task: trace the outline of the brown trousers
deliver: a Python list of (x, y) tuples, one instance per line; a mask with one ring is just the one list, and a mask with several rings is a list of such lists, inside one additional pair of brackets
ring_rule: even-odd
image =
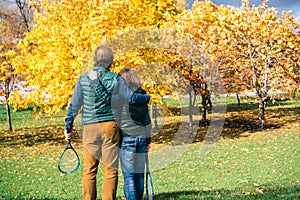
[(97, 174), (100, 158), (102, 163), (102, 169), (104, 177), (102, 187), (102, 200), (115, 200), (116, 196), (118, 181), (118, 171), (120, 136), (119, 129), (114, 121), (108, 121), (95, 124), (84, 125), (83, 136), (83, 172), (82, 179), (83, 193), (82, 200), (96, 200), (97, 195), (96, 182), (97, 184), (96, 177)]

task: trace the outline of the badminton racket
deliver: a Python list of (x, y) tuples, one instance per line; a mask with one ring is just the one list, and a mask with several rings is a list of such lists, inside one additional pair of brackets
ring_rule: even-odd
[(58, 163), (58, 170), (64, 174), (69, 174), (74, 172), (79, 168), (80, 164), (80, 159), (76, 151), (71, 144), (71, 140), (68, 140), (68, 142), (65, 147), (62, 153), (59, 158)]

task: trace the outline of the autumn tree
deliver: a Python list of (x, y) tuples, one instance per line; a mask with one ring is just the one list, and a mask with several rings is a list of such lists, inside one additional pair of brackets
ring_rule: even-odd
[(7, 129), (8, 131), (12, 131), (11, 112), (9, 104), (9, 98), (11, 94), (13, 91), (15, 83), (16, 75), (14, 72), (14, 68), (12, 66), (11, 61), (15, 56), (15, 52), (11, 50), (9, 51), (4, 52), (6, 53), (0, 53), (0, 61), (1, 65), (0, 74), (1, 78), (0, 83), (1, 88), (0, 89), (0, 96), (5, 98), (0, 100), (5, 105), (7, 117)]
[[(59, 0), (52, 1), (43, 0), (30, 4), (36, 9), (34, 21), (36, 25), (33, 27), (31, 32), (27, 34), (25, 39), (19, 45), (21, 55), (16, 59), (19, 63), (18, 68), (19, 73), (23, 72), (27, 75), (26, 80), (27, 86), (40, 86), (25, 97), (16, 96), (15, 99), (18, 104), (19, 108), (26, 108), (28, 104), (41, 105), (41, 112), (50, 113), (60, 111), (67, 103), (70, 100), (76, 80), (83, 70), (92, 68), (87, 63), (91, 53), (98, 46), (113, 37), (129, 31), (141, 28), (159, 28), (164, 22), (166, 17), (166, 13), (173, 15), (177, 13), (176, 6), (176, 1), (154, 0), (156, 1), (128, 0), (117, 1), (115, 0), (108, 1), (94, 0)], [(113, 50), (117, 51), (116, 47), (112, 46)]]
[(264, 115), (267, 98), (275, 98), (276, 91), (286, 92), (292, 94), (296, 90), (297, 86), (296, 82), (299, 78), (299, 33), (297, 33), (299, 26), (289, 12), (282, 11), (281, 16), (275, 8), (268, 8), (268, 1), (262, 1), (262, 4), (258, 6), (251, 5), (249, 1), (243, 0), (241, 8), (237, 8), (226, 6), (216, 6), (211, 1), (199, 2), (194, 3), (191, 10), (184, 11), (181, 15), (173, 17), (170, 21), (168, 26), (184, 33), (190, 34), (198, 43), (202, 44), (209, 57), (217, 68), (228, 93), (235, 93), (251, 91), (255, 91), (260, 106), (260, 116), (261, 126), (263, 126), (265, 117)]
[[(25, 32), (29, 30), (30, 14), (25, 10), (30, 10), (25, 4), (27, 3), (16, 0), (21, 7), (13, 7), (14, 3), (6, 4), (2, 3), (0, 7), (0, 28), (1, 32), (0, 43), (0, 87), (0, 96), (4, 97), (3, 102), (5, 105), (7, 115), (8, 131), (12, 131), (12, 125), (11, 121), (10, 108), (9, 104), (11, 103), (9, 99), (12, 93), (16, 88), (18, 84), (22, 78), (16, 74), (15, 68), (13, 64), (13, 61), (17, 55), (17, 45), (18, 41), (22, 39)], [(26, 19), (26, 24), (25, 21), (25, 17)]]
[(262, 1), (262, 5), (256, 6), (249, 4), (249, 1), (244, 1), (240, 9), (235, 10), (230, 20), (220, 22), (221, 26), (226, 30), (224, 37), (220, 44), (227, 46), (225, 50), (226, 60), (234, 60), (230, 68), (235, 78), (242, 80), (243, 85), (251, 86), (255, 92), (259, 103), (261, 128), (265, 125), (265, 109), (268, 98), (274, 99), (278, 97), (278, 90), (280, 95), (284, 92), (293, 95), (297, 87), (296, 79), (299, 79), (299, 67), (300, 61), (299, 57), (300, 45), (300, 38), (297, 32), (300, 28), (291, 14), (284, 11), (280, 14), (275, 8), (268, 8), (268, 1)]
[[(215, 52), (219, 52), (221, 50), (213, 44), (217, 43), (216, 36), (219, 33), (217, 23), (220, 16), (225, 9), (221, 6), (217, 6), (210, 1), (200, 2), (196, 1), (193, 5), (191, 10), (185, 10), (180, 15), (174, 16), (170, 16), (164, 26), (165, 28), (180, 32), (190, 38), (190, 41), (198, 45), (191, 46), (184, 43), (178, 42), (178, 48), (185, 49), (185, 55), (188, 57), (189, 63), (185, 70), (189, 74), (188, 79), (196, 94), (200, 95), (202, 100), (202, 120), (206, 123), (207, 109), (207, 103), (209, 99), (209, 93), (213, 93), (217, 95), (224, 92), (220, 90), (222, 83), (217, 66), (213, 56)], [(208, 86), (203, 89), (203, 85)]]
[(18, 14), (20, 16), (22, 23), (23, 28), (25, 25), (25, 31), (28, 32), (29, 32), (33, 24), (33, 9), (31, 9), (28, 5), (28, 3), (31, 1), (29, 0), (14, 0), (14, 4), (17, 6)]

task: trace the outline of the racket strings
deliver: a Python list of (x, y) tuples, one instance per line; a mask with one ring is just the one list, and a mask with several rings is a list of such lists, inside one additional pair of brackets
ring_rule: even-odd
[(77, 168), (78, 164), (78, 158), (76, 153), (71, 149), (67, 149), (62, 156), (60, 160), (60, 169), (64, 172), (68, 172), (73, 170)]

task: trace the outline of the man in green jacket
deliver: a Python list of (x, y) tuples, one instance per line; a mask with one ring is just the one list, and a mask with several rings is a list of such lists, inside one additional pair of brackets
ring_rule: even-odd
[(94, 53), (94, 68), (89, 72), (81, 75), (76, 85), (68, 111), (64, 132), (66, 140), (70, 140), (72, 136), (73, 121), (82, 107), (83, 141), (83, 171), (82, 180), (83, 192), (82, 199), (87, 200), (95, 200), (97, 195), (96, 182), (96, 176), (100, 159), (101, 159), (104, 178), (102, 186), (102, 200), (112, 200), (116, 199), (116, 195), (118, 180), (118, 171), (120, 138), (119, 129), (116, 123), (111, 106), (112, 94), (116, 88), (118, 89), (117, 93), (123, 97), (129, 103), (139, 103), (143, 104), (149, 102), (150, 96), (146, 94), (135, 94), (127, 87), (122, 78), (115, 73), (108, 71), (113, 61), (113, 52), (108, 46), (98, 46)]

